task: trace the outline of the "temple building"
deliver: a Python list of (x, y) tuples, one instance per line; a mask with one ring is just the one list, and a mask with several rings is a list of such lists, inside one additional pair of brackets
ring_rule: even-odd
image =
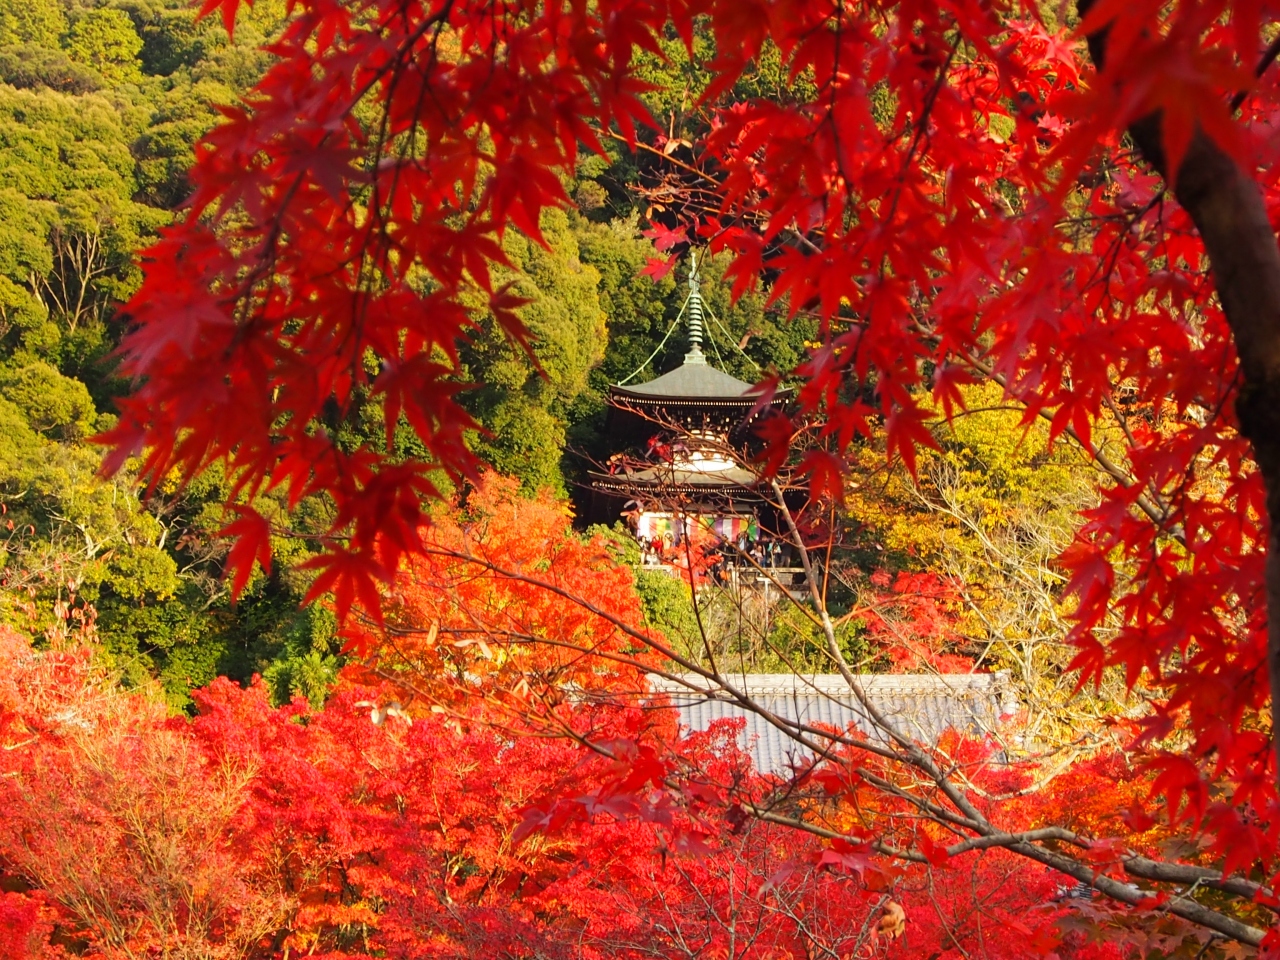
[[(689, 292), (681, 315), (687, 317), (688, 350), (680, 366), (654, 379), (634, 386), (619, 384), (610, 387), (607, 432), (612, 441), (609, 459), (590, 474), (592, 522), (610, 523), (624, 518), (641, 544), (643, 562), (650, 566), (676, 562), (688, 536), (721, 548), (725, 565), (792, 569), (795, 560), (770, 484), (751, 463), (762, 445), (754, 433), (762, 418), (790, 401), (790, 391), (778, 391), (765, 403), (756, 387), (712, 367), (702, 349), (704, 308), (695, 261), (689, 275)], [(801, 506), (804, 495), (787, 494), (789, 506)]]
[[(1008, 671), (989, 673), (951, 674), (862, 674), (855, 677), (866, 698), (893, 732), (913, 741), (934, 747), (949, 729), (980, 739), (1004, 737), (1005, 722), (1019, 711), (1020, 704)], [(736, 690), (786, 725), (793, 724), (854, 733), (887, 747), (891, 742), (890, 731), (878, 725), (852, 691), (844, 675), (733, 674), (728, 678)], [(686, 729), (703, 732), (719, 719), (742, 719), (736, 740), (751, 757), (757, 772), (785, 776), (813, 761), (812, 753), (760, 713), (746, 709), (722, 689), (696, 675), (649, 676), (650, 691), (665, 696)]]

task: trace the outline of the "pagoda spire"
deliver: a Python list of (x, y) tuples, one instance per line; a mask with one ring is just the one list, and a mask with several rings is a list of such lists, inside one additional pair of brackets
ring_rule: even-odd
[(686, 310), (688, 318), (688, 341), (689, 349), (684, 359), (684, 364), (705, 364), (706, 360), (701, 348), (703, 335), (703, 307), (698, 270), (697, 250), (691, 252), (691, 265), (688, 280), (689, 292), (686, 304)]

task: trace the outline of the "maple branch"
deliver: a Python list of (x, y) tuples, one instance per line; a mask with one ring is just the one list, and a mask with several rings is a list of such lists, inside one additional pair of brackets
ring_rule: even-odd
[[(828, 742), (858, 748), (891, 760), (902, 760), (901, 755), (876, 744), (835, 734), (827, 730), (784, 718), (768, 710), (737, 688), (722, 674), (709, 671), (650, 635), (638, 631), (622, 620), (569, 590), (541, 579), (511, 570), (469, 553), (438, 547), (425, 547), (421, 554), (449, 557), (477, 565), (507, 579), (544, 589), (579, 606), (606, 621), (626, 635), (652, 649), (665, 658), (707, 681), (716, 690), (728, 695), (736, 704), (760, 716), (795, 741), (823, 757), (830, 757), (830, 747), (806, 738), (812, 735), (820, 736)], [(639, 664), (632, 660), (624, 660), (664, 679), (681, 684), (691, 691), (706, 694), (712, 690), (698, 688), (689, 681), (688, 677), (666, 671), (659, 667)], [(548, 638), (538, 638), (538, 642), (553, 646), (567, 647), (609, 659), (621, 659), (608, 651), (586, 650), (580, 646)], [(870, 705), (880, 723), (893, 729), (875, 707)], [(911, 741), (903, 739), (915, 752), (920, 751)], [(902, 738), (895, 730), (892, 736)]]
[[(1276, 36), (1268, 46), (1255, 68), (1254, 72), (1255, 78), (1260, 78), (1280, 54), (1280, 36)], [(1241, 90), (1235, 94), (1230, 102), (1230, 107), (1233, 114), (1243, 105), (1249, 94), (1249, 90)]]
[[(989, 834), (995, 829), (969, 802), (960, 788), (919, 746), (898, 731), (868, 698), (835, 647), (836, 658), (869, 718), (897, 746), (897, 750), (777, 715), (739, 689), (717, 669), (705, 669), (650, 636), (640, 632), (571, 591), (537, 577), (508, 569), (466, 551), (430, 546), (423, 553), (445, 557), (476, 565), (501, 577), (549, 591), (589, 611), (687, 671), (683, 676), (598, 647), (587, 648), (570, 641), (512, 633), (529, 641), (618, 662), (649, 673), (702, 695), (722, 694), (745, 711), (756, 714), (800, 746), (812, 752), (818, 759), (844, 763), (848, 760), (833, 753), (836, 747), (848, 747), (916, 768), (937, 786), (960, 813), (957, 814), (860, 766), (855, 772), (870, 784), (909, 803), (935, 821)], [(789, 520), (810, 580), (815, 576), (812, 564), (776, 480), (771, 481), (782, 511)], [(835, 629), (822, 601), (811, 591), (815, 609), (822, 615), (826, 630)], [(691, 681), (690, 675), (701, 678), (708, 686), (701, 687)]]
[[(1258, 894), (1269, 898), (1273, 895), (1270, 887), (1244, 879), (1225, 876), (1219, 871), (1204, 867), (1155, 861), (1138, 855), (1122, 861), (1125, 871), (1133, 876), (1148, 880), (1192, 884), (1209, 887), (1257, 902)], [(1262, 903), (1275, 912), (1278, 908)]]
[[(948, 858), (976, 850), (1002, 847), (1042, 863), (1095, 889), (1112, 899), (1134, 906), (1149, 900), (1152, 894), (1102, 874), (1093, 866), (1036, 845), (1036, 841), (1055, 840), (1088, 849), (1090, 842), (1066, 828), (1050, 827), (1015, 833), (996, 832), (961, 841), (946, 848)], [(1123, 861), (1126, 871), (1143, 878), (1173, 882), (1195, 882), (1251, 899), (1256, 891), (1245, 892), (1251, 885), (1247, 881), (1223, 880), (1220, 874), (1208, 869), (1151, 861), (1139, 856)], [(1246, 944), (1258, 946), (1266, 931), (1215, 911), (1187, 897), (1174, 897), (1161, 907), (1169, 912)], [(781, 815), (759, 807), (752, 807), (752, 816), (827, 839), (858, 843), (862, 840), (802, 819)], [(876, 841), (870, 845), (879, 853), (898, 859), (924, 864), (932, 862), (924, 853)]]
[[(985, 823), (985, 819), (967, 798), (916, 744), (894, 728), (870, 699), (845, 660), (835, 633), (835, 626), (824, 603), (812, 585), (808, 595), (820, 619), (829, 655), (852, 692), (873, 723), (895, 741), (912, 763), (933, 780), (957, 809), (976, 824)], [(809, 583), (814, 585), (812, 561), (791, 511), (786, 504), (776, 478), (770, 480), (779, 511), (794, 541)]]
[[(1271, 521), (1266, 553), (1265, 588), (1273, 753), (1280, 745), (1274, 733), (1280, 728), (1280, 605), (1280, 285), (1280, 249), (1258, 181), (1197, 125), (1177, 170), (1170, 171), (1164, 147), (1163, 114), (1159, 111), (1134, 120), (1127, 130), (1144, 158), (1174, 189), (1174, 195), (1192, 219), (1203, 242), (1221, 307), (1232, 333), (1243, 379), (1235, 402), (1242, 435), (1251, 442), (1265, 488), (1267, 514)], [(1106, 59), (1109, 25), (1087, 36), (1089, 52), (1101, 75), (1109, 72)], [(1280, 757), (1273, 755), (1272, 777), (1280, 784)], [(1079, 0), (1076, 7), (1083, 17), (1095, 0)]]
[[(507, 640), (541, 645), (566, 650), (619, 664), (684, 687), (694, 693), (709, 695), (718, 692), (728, 693), (738, 706), (757, 715), (779, 729), (787, 737), (823, 759), (838, 759), (832, 752), (833, 745), (863, 749), (885, 759), (902, 760), (900, 755), (869, 742), (834, 733), (829, 729), (791, 720), (762, 707), (754, 700), (736, 691), (719, 675), (700, 668), (696, 662), (687, 660), (655, 643), (650, 645), (661, 655), (667, 656), (687, 670), (706, 679), (711, 688), (701, 688), (692, 683), (687, 674), (672, 673), (659, 667), (613, 651), (586, 647), (569, 641), (512, 630), (498, 631), (491, 628), (478, 628), (469, 632), (481, 633), (496, 641), (497, 633)], [(381, 629), (390, 636), (429, 633), (424, 630), (387, 625)], [(543, 581), (512, 574), (512, 579), (535, 586), (554, 589)], [(969, 824), (941, 808), (930, 808), (929, 812), (944, 818), (950, 817), (958, 823)], [(509, 576), (502, 569), (473, 558), (473, 562), (501, 576)], [(876, 780), (887, 789), (898, 789), (865, 770), (867, 779)], [(599, 613), (592, 605), (575, 597), (567, 597), (594, 613)], [(373, 672), (390, 680), (396, 680), (396, 676), (374, 667)], [(429, 550), (424, 552), (462, 557), (466, 554)], [(904, 799), (917, 800), (914, 795), (902, 793)], [(586, 740), (581, 740), (584, 745), (597, 749)], [(426, 699), (430, 699), (425, 693), (413, 688)], [(644, 636), (628, 632), (634, 639)]]
[(1015, 833), (999, 833), (969, 839), (947, 847), (948, 856), (954, 857), (966, 852), (1019, 843), (1048, 840), (1059, 840), (1076, 846), (1087, 847), (1087, 842), (1071, 831), (1060, 827), (1047, 827)]
[[(1148, 903), (1151, 899), (1150, 893), (1116, 880), (1098, 872), (1096, 867), (1027, 842), (1011, 843), (1008, 848), (1074, 878), (1113, 899), (1132, 906)], [(1259, 946), (1266, 934), (1264, 930), (1220, 913), (1186, 897), (1176, 897), (1159, 906), (1163, 910), (1251, 946)]]
[[(908, 754), (907, 761), (930, 777), (956, 807), (972, 820), (966, 826), (981, 834), (948, 847), (948, 855), (999, 846), (1036, 860), (1095, 888), (1108, 897), (1130, 905), (1142, 904), (1150, 894), (1099, 873), (1093, 866), (1040, 846), (1034, 841), (1055, 840), (1087, 848), (1090, 842), (1066, 828), (1054, 827), (1018, 834), (1002, 833), (975, 809), (953, 781), (915, 744), (902, 741), (877, 712), (843, 661), (825, 605), (811, 593), (814, 606), (822, 619), (832, 658), (852, 690), (875, 722), (886, 727)], [(1209, 869), (1162, 863), (1136, 856), (1125, 859), (1125, 869), (1133, 875), (1147, 879), (1199, 883), (1228, 893), (1251, 898), (1259, 891), (1247, 881), (1234, 880)], [(1163, 905), (1166, 911), (1246, 944), (1258, 946), (1266, 934), (1263, 930), (1203, 906), (1188, 897), (1176, 897)], [(924, 806), (925, 800), (859, 768), (858, 774), (875, 786), (909, 801), (926, 813), (935, 813)], [(796, 542), (808, 576), (812, 567), (791, 513), (782, 502), (780, 510)], [(880, 852), (903, 859), (927, 862), (929, 858), (916, 851), (899, 849), (879, 841), (872, 845)], [(842, 835), (814, 825), (818, 834), (833, 839)], [(807, 830), (809, 825), (797, 823), (798, 828)], [(781, 500), (775, 481), (775, 496)], [(778, 816), (768, 812), (767, 820)]]

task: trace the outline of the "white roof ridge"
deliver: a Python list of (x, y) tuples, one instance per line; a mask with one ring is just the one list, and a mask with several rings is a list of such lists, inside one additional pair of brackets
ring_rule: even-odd
[[(1009, 671), (998, 671), (993, 673), (919, 674), (855, 674), (855, 678), (867, 693), (886, 693), (898, 691), (941, 692), (979, 689), (986, 691), (1010, 684)], [(756, 674), (723, 674), (723, 682), (746, 694), (853, 695), (848, 683), (842, 674)], [(653, 692), (714, 695), (725, 696), (723, 687), (696, 674), (678, 674), (676, 679), (651, 674), (648, 678)]]

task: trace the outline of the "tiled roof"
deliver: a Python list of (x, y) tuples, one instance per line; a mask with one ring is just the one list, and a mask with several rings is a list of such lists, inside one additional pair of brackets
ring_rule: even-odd
[[(858, 675), (858, 680), (869, 701), (899, 733), (922, 743), (933, 743), (949, 728), (981, 734), (997, 730), (1002, 717), (1015, 713), (1017, 706), (1006, 671), (993, 674), (904, 675)], [(794, 721), (846, 730), (851, 724), (869, 738), (885, 742), (890, 737), (875, 727), (841, 675), (741, 674), (725, 678), (730, 684), (772, 714)], [(794, 763), (805, 761), (811, 754), (758, 714), (742, 709), (723, 692), (706, 692), (706, 682), (689, 674), (681, 684), (664, 678), (650, 677), (651, 690), (667, 694), (686, 728), (705, 731), (714, 719), (745, 718), (746, 724), (740, 736), (741, 745), (750, 752), (757, 770), (768, 773), (786, 773)]]
[(614, 386), (610, 392), (619, 397), (634, 396), (647, 399), (662, 398), (701, 399), (741, 399), (745, 401), (754, 401), (758, 395), (754, 393), (752, 385), (724, 373), (709, 365), (698, 351), (691, 351), (681, 366), (650, 381), (634, 386)]
[(690, 486), (710, 488), (752, 488), (759, 483), (760, 477), (754, 472), (745, 468), (735, 466), (728, 469), (712, 472), (683, 468), (679, 464), (663, 463), (639, 469), (625, 468), (616, 474), (609, 475), (593, 473), (593, 477), (598, 476), (602, 479), (612, 479), (615, 484), (624, 487), (629, 484), (675, 488)]

